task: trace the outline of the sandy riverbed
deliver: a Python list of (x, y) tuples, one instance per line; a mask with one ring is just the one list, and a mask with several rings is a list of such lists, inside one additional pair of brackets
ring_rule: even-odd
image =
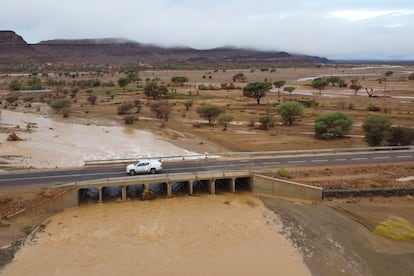
[(311, 275), (303, 262), (302, 257), (285, 237), (279, 233), (281, 227), (278, 217), (264, 207), (261, 201), (249, 195), (233, 195), (211, 196), (206, 195), (197, 197), (183, 197), (142, 202), (132, 201), (125, 203), (112, 203), (97, 205), (87, 205), (67, 210), (52, 217), (45, 230), (37, 234), (36, 240), (19, 251), (14, 261), (2, 271), (2, 275), (138, 275)]

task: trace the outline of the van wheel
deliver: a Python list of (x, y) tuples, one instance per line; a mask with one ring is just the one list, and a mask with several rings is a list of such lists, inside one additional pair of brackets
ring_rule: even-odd
[(131, 175), (135, 175), (135, 170), (130, 170), (129, 173)]
[(155, 174), (156, 170), (155, 168), (151, 168), (150, 171), (151, 174)]

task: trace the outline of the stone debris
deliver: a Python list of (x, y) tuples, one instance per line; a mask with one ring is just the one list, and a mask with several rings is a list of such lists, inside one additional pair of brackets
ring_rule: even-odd
[(9, 134), (9, 135), (7, 139), (7, 141), (22, 141), (25, 139), (20, 138), (17, 134), (13, 132), (14, 133)]

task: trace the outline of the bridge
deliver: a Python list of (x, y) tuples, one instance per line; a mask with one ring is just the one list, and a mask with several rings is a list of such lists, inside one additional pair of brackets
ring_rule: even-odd
[(150, 190), (153, 184), (161, 185), (166, 197), (176, 196), (173, 190), (173, 185), (179, 183), (184, 187), (184, 191), (189, 195), (193, 195), (199, 192), (196, 187), (203, 186), (207, 188), (208, 193), (212, 195), (216, 194), (218, 190), (231, 193), (239, 191), (249, 191), (257, 194), (270, 195), (278, 197), (303, 200), (308, 201), (318, 201), (322, 199), (322, 189), (320, 188), (275, 178), (246, 170), (227, 170), (225, 171), (202, 171), (190, 173), (157, 174), (153, 175), (143, 175), (100, 179), (68, 183), (61, 185), (56, 185), (51, 188), (71, 188), (65, 201), (70, 205), (66, 207), (79, 205), (85, 192), (92, 189), (98, 192), (98, 203), (102, 203), (104, 200), (105, 189), (112, 188), (120, 188), (121, 192), (120, 200), (124, 201), (128, 199), (128, 194), (127, 192), (129, 187), (141, 187), (140, 191), (146, 189)]

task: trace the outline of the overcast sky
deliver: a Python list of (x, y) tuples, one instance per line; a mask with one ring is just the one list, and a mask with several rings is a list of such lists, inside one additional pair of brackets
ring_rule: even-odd
[(126, 38), (144, 43), (151, 43), (167, 46), (187, 46), (199, 49), (204, 49), (224, 46), (247, 47), (268, 50), (276, 50), (322, 56), (334, 59), (343, 58), (400, 58), (414, 60), (414, 0), (322, 0), (318, 1), (304, 0), (154, 0), (147, 1), (135, 0), (73, 0), (69, 1), (49, 0), (0, 0), (0, 29), (14, 31), (23, 37), (29, 43), (58, 38), (104, 38), (109, 37)]

